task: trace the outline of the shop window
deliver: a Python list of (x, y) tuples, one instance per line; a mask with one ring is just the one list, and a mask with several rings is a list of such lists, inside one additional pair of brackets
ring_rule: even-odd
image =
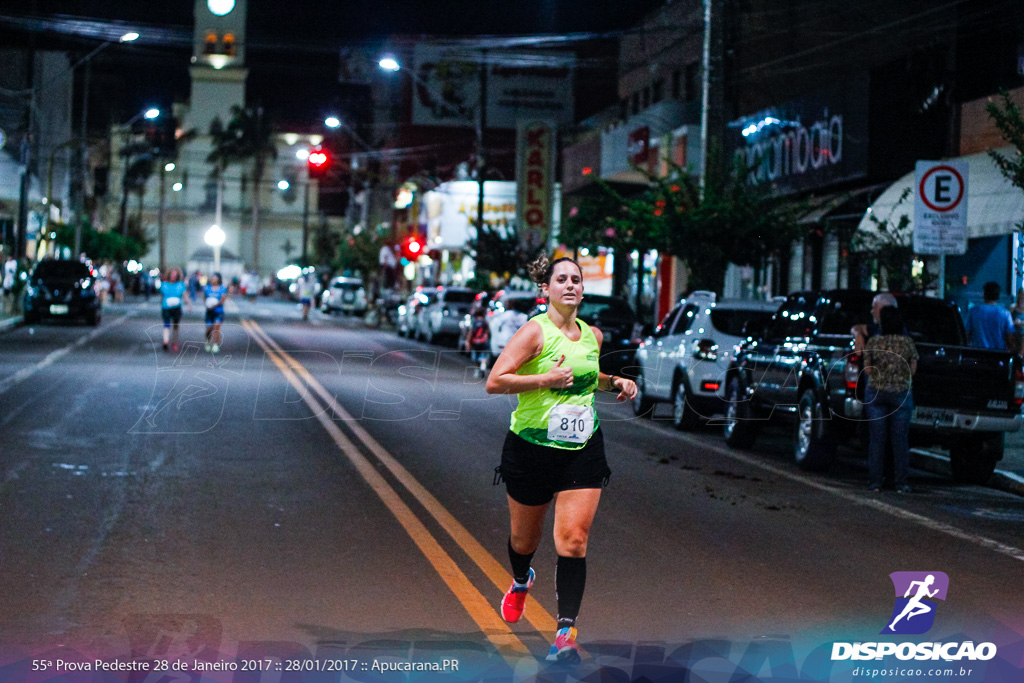
[(695, 101), (699, 98), (700, 90), (700, 63), (695, 61), (686, 66), (685, 83), (685, 96), (687, 102)]
[(234, 34), (229, 32), (224, 35), (223, 42), (223, 54), (230, 56), (236, 56), (236, 43)]
[(211, 30), (206, 33), (203, 52), (208, 55), (217, 53), (218, 45), (218, 38), (216, 33)]
[(673, 70), (671, 77), (671, 97), (677, 100), (682, 98), (682, 72), (679, 70)]
[(660, 102), (664, 99), (664, 89), (665, 83), (664, 79), (659, 79), (652, 85), (652, 104)]

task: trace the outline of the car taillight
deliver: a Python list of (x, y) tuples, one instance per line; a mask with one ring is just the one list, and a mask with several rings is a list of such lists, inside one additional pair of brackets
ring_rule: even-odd
[(698, 340), (694, 355), (694, 357), (700, 360), (708, 360), (713, 361), (717, 360), (718, 345), (712, 340), (706, 339)]
[(1024, 404), (1024, 369), (1022, 369), (1020, 365), (1016, 365), (1014, 372), (1014, 379), (1015, 383), (1014, 396), (1014, 404), (1019, 410)]
[(847, 390), (855, 390), (857, 386), (861, 369), (862, 355), (857, 353), (848, 356), (846, 365), (844, 369), (844, 379)]
[(702, 383), (702, 390), (710, 392), (717, 392), (721, 386), (719, 382), (707, 381)]

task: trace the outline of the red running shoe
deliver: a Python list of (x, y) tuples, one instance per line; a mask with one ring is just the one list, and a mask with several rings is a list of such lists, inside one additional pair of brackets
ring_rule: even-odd
[(535, 578), (535, 571), (530, 567), (528, 579), (525, 587), (519, 586), (514, 582), (504, 596), (501, 605), (501, 614), (503, 619), (509, 623), (514, 623), (518, 622), (524, 612), (526, 596)]

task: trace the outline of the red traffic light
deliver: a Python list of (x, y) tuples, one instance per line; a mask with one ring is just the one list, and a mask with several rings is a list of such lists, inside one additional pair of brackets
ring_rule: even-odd
[(403, 243), (403, 253), (405, 257), (411, 260), (415, 260), (423, 253), (424, 245), (423, 241), (415, 236), (409, 236)]
[(330, 159), (327, 152), (318, 147), (310, 151), (308, 158), (308, 168), (310, 177), (315, 178), (320, 178), (324, 176), (330, 164)]

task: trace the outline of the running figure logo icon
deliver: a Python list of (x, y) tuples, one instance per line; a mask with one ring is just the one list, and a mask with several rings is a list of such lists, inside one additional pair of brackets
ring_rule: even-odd
[(950, 580), (945, 573), (936, 571), (920, 572), (903, 571), (890, 574), (896, 597), (894, 608), (888, 626), (880, 633), (885, 634), (924, 634), (933, 627), (937, 604), (935, 600), (945, 600)]

